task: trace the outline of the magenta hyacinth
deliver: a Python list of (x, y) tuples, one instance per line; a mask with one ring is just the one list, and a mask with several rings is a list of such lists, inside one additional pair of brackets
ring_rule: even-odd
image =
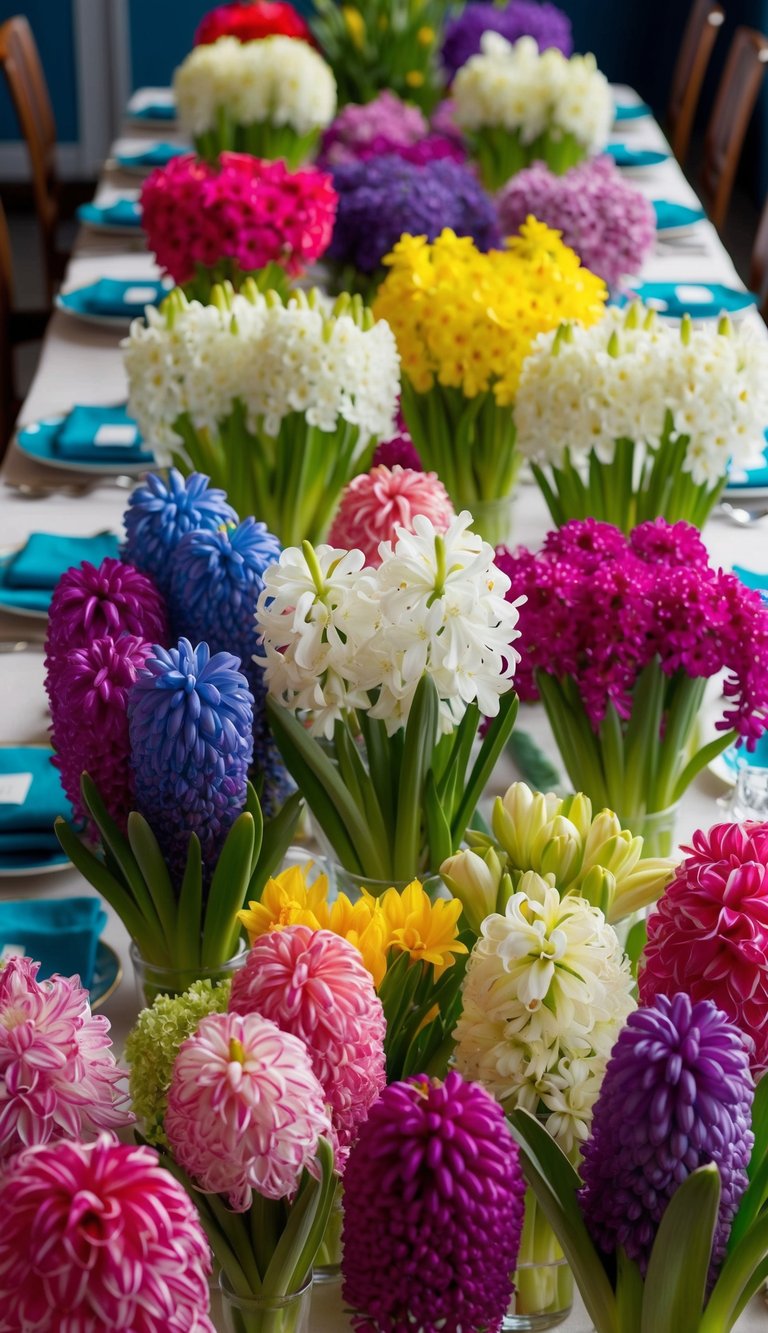
[(751, 1047), (753, 1072), (757, 1076), (768, 1067), (768, 823), (724, 824), (694, 834), (691, 846), (682, 848), (686, 855), (648, 921), (648, 938), (642, 958), (639, 985), (642, 1004), (649, 1004), (658, 996), (684, 991), (695, 1001), (710, 999), (747, 1036)]
[(234, 975), (229, 1010), (242, 1015), (259, 1013), (304, 1042), (330, 1110), (337, 1169), (342, 1169), (358, 1130), (386, 1082), (384, 1048), (385, 1024), (382, 1006), (358, 950), (344, 938), (325, 930), (314, 931), (305, 925), (293, 925), (255, 939), (244, 968)]
[(25, 1150), (0, 1169), (0, 1333), (98, 1333), (103, 1330), (131, 1333), (216, 1333), (208, 1315), (211, 1262), (209, 1246), (190, 1198), (150, 1148), (123, 1145), (105, 1133), (93, 1144), (59, 1142)]
[(134, 781), (131, 767), (128, 721), (128, 696), (152, 649), (150, 643), (133, 635), (125, 634), (116, 639), (102, 637), (58, 657), (55, 673), (56, 687), (50, 698), (52, 742), (56, 752), (51, 762), (60, 770), (62, 786), (70, 801), (76, 818), (89, 826), (92, 834), (97, 837), (82, 799), (80, 778), (87, 772), (96, 785), (110, 815), (124, 831), (134, 801)]
[(423, 515), (430, 519), (436, 531), (445, 533), (455, 515), (450, 499), (437, 474), (409, 470), (396, 465), (391, 469), (381, 464), (353, 479), (343, 493), (328, 538), (330, 545), (347, 550), (358, 549), (363, 551), (366, 565), (378, 567), (381, 562), (379, 547), (381, 542), (396, 542), (396, 526), (413, 533), (413, 520), (416, 515)]
[(233, 1211), (244, 1212), (250, 1207), (254, 1193), (276, 1201), (295, 1194), (304, 1168), (313, 1169), (320, 1137), (331, 1138), (323, 1091), (312, 1070), (309, 1053), (302, 1042), (259, 1014), (214, 1013), (202, 1019), (195, 1033), (181, 1044), (174, 1064), (164, 1127), (175, 1159), (205, 1192), (226, 1195)]
[(55, 665), (60, 655), (104, 637), (116, 639), (123, 633), (147, 640), (165, 642), (168, 631), (165, 605), (154, 582), (130, 564), (108, 556), (97, 568), (88, 562), (68, 570), (58, 582), (51, 601), (45, 647), (48, 676), (46, 683), (49, 693), (56, 688)]
[(424, 471), (422, 462), (410, 437), (403, 428), (402, 432), (386, 441), (381, 442), (377, 447), (372, 458), (372, 467), (382, 465), (391, 469), (397, 466), (416, 472)]
[(479, 1086), (451, 1071), (442, 1083), (422, 1075), (388, 1086), (371, 1109), (348, 1160), (344, 1186), (343, 1289), (344, 1302), (354, 1310), (353, 1325), (365, 1333), (401, 1333), (412, 1326), (424, 1333), (456, 1333), (460, 1330), (498, 1330), (508, 1306), (522, 1226), (524, 1186), (517, 1149), (500, 1106)]
[(695, 1003), (681, 992), (673, 997), (658, 996), (651, 1005), (632, 1012), (614, 1047), (593, 1114), (592, 1134), (583, 1149), (581, 1205), (592, 1238), (609, 1255), (622, 1246), (645, 1274), (651, 1248), (669, 1200), (691, 1172), (713, 1162), (721, 1175), (721, 1197), (712, 1253), (713, 1269), (722, 1261), (734, 1216), (747, 1183), (747, 1168), (753, 1145), (751, 1110), (754, 1092), (745, 1041), (741, 1033), (710, 1000)]
[(101, 1130), (131, 1124), (134, 1118), (129, 1108), (124, 1076), (111, 1052), (110, 1025), (106, 1016), (91, 1014), (88, 992), (80, 986), (78, 977), (55, 977), (38, 983), (39, 964), (27, 958), (13, 956), (0, 971), (0, 1164), (22, 1148), (62, 1139), (90, 1138)]

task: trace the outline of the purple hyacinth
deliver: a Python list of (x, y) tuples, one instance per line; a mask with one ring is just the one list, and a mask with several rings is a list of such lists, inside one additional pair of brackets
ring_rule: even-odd
[(328, 170), (344, 163), (367, 160), (385, 154), (395, 154), (411, 161), (421, 163), (447, 157), (457, 161), (465, 161), (466, 153), (457, 137), (430, 132), (430, 128), (420, 109), (403, 101), (389, 90), (384, 90), (368, 104), (349, 104), (342, 108), (324, 135), (317, 165)]
[(355, 1312), (353, 1323), (359, 1330), (398, 1333), (412, 1326), (429, 1333), (498, 1328), (508, 1305), (522, 1226), (524, 1186), (517, 1150), (500, 1106), (479, 1086), (451, 1071), (443, 1083), (422, 1075), (386, 1087), (362, 1124), (347, 1163), (344, 1180), (343, 1297)]
[(406, 434), (400, 434), (378, 445), (373, 456), (371, 468), (382, 465), (391, 469), (398, 465), (405, 469), (421, 472), (425, 469), (410, 437)]
[(125, 634), (116, 639), (103, 637), (64, 654), (57, 666), (57, 687), (51, 694), (52, 741), (56, 752), (52, 763), (60, 769), (62, 786), (70, 801), (77, 819), (87, 823), (94, 838), (98, 837), (83, 804), (80, 789), (82, 773), (87, 772), (93, 780), (111, 816), (124, 831), (133, 802), (133, 775), (130, 767), (127, 707), (129, 695), (138, 674), (152, 650), (149, 643), (133, 635)]
[(230, 827), (245, 805), (247, 776), (253, 749), (253, 700), (236, 658), (225, 651), (212, 655), (204, 641), (195, 648), (183, 637), (175, 648), (154, 647), (131, 692), (128, 713), (132, 763), (135, 775), (136, 807), (149, 821), (178, 883), (183, 870), (191, 831), (200, 838), (205, 873), (210, 877)]
[(238, 516), (228, 502), (224, 491), (209, 487), (209, 477), (194, 472), (185, 478), (178, 470), (171, 468), (166, 481), (154, 474), (148, 474), (144, 484), (136, 488), (130, 498), (124, 521), (127, 536), (122, 553), (125, 559), (154, 578), (162, 592), (168, 594), (172, 555), (181, 537), (194, 529), (214, 530), (223, 523), (238, 521)]
[(567, 57), (573, 53), (573, 39), (570, 18), (553, 4), (539, 3), (534, 0), (512, 0), (502, 7), (491, 3), (469, 3), (459, 16), (446, 24), (441, 55), (443, 65), (450, 81), (469, 58), (479, 52), (484, 31), (498, 32), (512, 44), (525, 35), (534, 37), (540, 50), (552, 47), (559, 48)]
[(263, 656), (255, 614), (266, 568), (280, 557), (280, 541), (263, 524), (249, 517), (236, 526), (226, 525), (215, 531), (196, 530), (182, 537), (175, 551), (170, 590), (170, 606), (174, 634), (187, 636), (191, 641), (206, 640), (212, 652), (230, 651), (237, 655), (254, 699), (254, 742), (255, 780), (263, 779), (262, 804), (266, 814), (275, 812), (291, 788), (287, 774), (268, 727), (265, 710), (266, 690), (263, 670), (253, 661), (254, 655)]
[(613, 1049), (593, 1115), (592, 1134), (583, 1150), (581, 1202), (586, 1222), (595, 1241), (609, 1254), (621, 1246), (645, 1273), (656, 1232), (669, 1200), (690, 1173), (709, 1162), (718, 1166), (722, 1191), (712, 1254), (713, 1269), (722, 1261), (735, 1212), (748, 1182), (746, 1170), (752, 1150), (751, 1112), (754, 1090), (745, 1038), (710, 1000), (694, 1003), (682, 992), (670, 999), (662, 995), (630, 1016)]
[(426, 237), (431, 242), (447, 227), (460, 236), (471, 236), (480, 250), (487, 251), (500, 243), (500, 234), (494, 205), (470, 170), (454, 161), (440, 160), (418, 166), (390, 153), (366, 162), (349, 163), (333, 169), (333, 180), (339, 195), (337, 218), (327, 258), (343, 265), (351, 265), (365, 274), (375, 274), (383, 259), (404, 233)]

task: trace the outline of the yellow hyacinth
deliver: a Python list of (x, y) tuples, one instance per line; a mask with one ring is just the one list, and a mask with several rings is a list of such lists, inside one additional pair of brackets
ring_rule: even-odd
[(366, 30), (365, 21), (360, 11), (355, 6), (343, 5), (342, 10), (345, 25), (356, 48), (361, 51), (364, 45)]
[(390, 269), (374, 304), (374, 314), (389, 323), (395, 334), (404, 370), (415, 390), (425, 393), (436, 383), (461, 389), (468, 399), (490, 389), (501, 407), (514, 403), (521, 367), (535, 337), (567, 320), (588, 326), (602, 318), (608, 293), (603, 281), (582, 266), (575, 252), (563, 244), (558, 232), (529, 217), (518, 236), (508, 239), (503, 250), (480, 253), (471, 239), (446, 230), (431, 244), (423, 237), (403, 236), (384, 262)]
[(458, 921), (463, 907), (458, 899), (432, 901), (417, 879), (401, 891), (391, 887), (376, 901), (365, 893), (366, 901), (378, 902), (387, 929), (386, 946), (408, 953), (413, 961), (423, 961), (435, 966), (435, 977), (439, 976), (455, 962), (455, 955), (466, 954), (468, 949), (458, 938)]

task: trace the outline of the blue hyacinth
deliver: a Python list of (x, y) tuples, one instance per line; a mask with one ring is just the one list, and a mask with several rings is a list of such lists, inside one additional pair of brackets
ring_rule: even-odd
[(139, 672), (129, 699), (128, 712), (131, 758), (135, 773), (136, 807), (151, 825), (178, 886), (186, 860), (189, 835), (195, 831), (201, 842), (205, 881), (209, 880), (228, 832), (245, 803), (247, 778), (253, 750), (253, 700), (237, 658), (226, 652), (212, 654), (204, 641), (195, 648), (183, 637), (176, 648), (164, 649), (155, 645), (144, 670)]
[(176, 549), (171, 578), (169, 601), (174, 635), (183, 634), (193, 641), (205, 639), (213, 652), (230, 651), (238, 655), (254, 699), (254, 743), (255, 779), (263, 778), (262, 803), (266, 814), (270, 814), (281, 805), (290, 788), (290, 783), (267, 724), (264, 705), (266, 693), (262, 669), (253, 661), (254, 656), (262, 654), (255, 617), (256, 605), (263, 586), (264, 570), (279, 558), (281, 548), (278, 540), (263, 524), (249, 517), (236, 526), (227, 523), (215, 531), (197, 530), (182, 537)]
[(155, 474), (148, 474), (145, 483), (135, 489), (130, 498), (124, 521), (127, 536), (122, 551), (123, 559), (152, 577), (164, 595), (168, 596), (173, 555), (179, 542), (184, 535), (196, 529), (216, 530), (222, 523), (238, 522), (238, 516), (228, 502), (224, 491), (209, 487), (209, 477), (194, 472), (185, 479), (178, 470), (171, 468), (166, 482)]

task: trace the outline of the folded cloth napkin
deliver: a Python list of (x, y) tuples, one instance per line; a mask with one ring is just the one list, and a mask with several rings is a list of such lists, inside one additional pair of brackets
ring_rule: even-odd
[[(766, 448), (763, 456), (765, 464), (752, 467), (748, 470), (732, 468), (729, 474), (728, 486), (736, 488), (760, 488), (768, 486), (768, 448)], [(724, 498), (728, 499), (727, 490)]]
[(139, 152), (121, 153), (117, 159), (118, 165), (142, 167), (153, 167), (166, 165), (175, 158), (190, 153), (190, 148), (181, 145), (162, 142), (156, 142)]
[(61, 787), (59, 773), (52, 763), (53, 750), (45, 746), (0, 747), (0, 856), (4, 852), (18, 852), (26, 849), (55, 851), (60, 847), (53, 829), (55, 819), (60, 815), (72, 819), (71, 807)]
[(39, 981), (57, 973), (67, 976), (78, 974), (83, 985), (88, 988), (92, 983), (99, 937), (108, 917), (97, 897), (82, 897), (65, 899), (14, 901), (0, 901), (0, 957), (4, 960), (15, 954), (22, 954), (40, 962)]
[(105, 223), (123, 227), (130, 226), (139, 229), (141, 225), (141, 208), (137, 199), (122, 197), (105, 206), (93, 202), (82, 206), (78, 211), (80, 218), (85, 221)]
[(37, 532), (31, 534), (24, 546), (10, 559), (3, 572), (4, 590), (23, 591), (52, 591), (63, 573), (86, 560), (97, 566), (108, 556), (117, 557), (119, 548), (118, 538), (110, 532), (103, 532), (89, 537), (71, 536)]
[(145, 120), (158, 120), (173, 121), (176, 117), (176, 106), (173, 100), (167, 101), (150, 101), (131, 111), (130, 115), (132, 119)]
[(633, 148), (623, 143), (609, 143), (604, 150), (607, 155), (613, 158), (618, 167), (649, 167), (661, 164), (669, 159), (669, 154), (661, 151), (637, 148)]
[[(768, 600), (768, 572), (762, 573), (738, 566), (733, 566), (733, 573), (749, 588), (760, 592), (764, 598)], [(764, 739), (765, 752), (764, 766), (768, 766), (768, 739)], [(768, 738), (768, 733), (763, 734)]]
[(75, 461), (138, 462), (149, 458), (135, 421), (129, 416), (125, 404), (113, 407), (76, 405), (71, 411), (53, 440), (53, 452), (63, 459)]
[(167, 294), (167, 289), (162, 283), (152, 280), (120, 280), (103, 277), (87, 288), (82, 289), (82, 299), (85, 309), (95, 314), (137, 317), (143, 315), (146, 306), (156, 304)]
[(647, 117), (651, 114), (651, 109), (645, 102), (640, 103), (622, 104), (617, 104), (614, 109), (614, 118), (616, 123), (635, 120)]
[(691, 207), (670, 200), (653, 200), (653, 206), (656, 216), (656, 224), (658, 230), (690, 226), (704, 219), (706, 215), (703, 209)]

